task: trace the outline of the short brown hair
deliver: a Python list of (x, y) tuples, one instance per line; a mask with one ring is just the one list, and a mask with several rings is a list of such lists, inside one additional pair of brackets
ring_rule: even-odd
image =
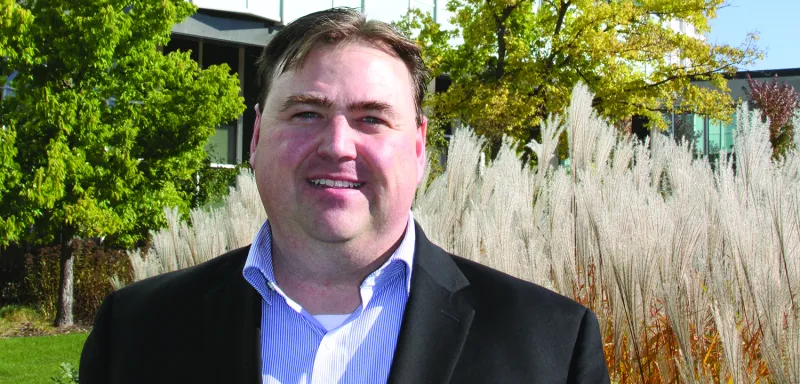
[(309, 14), (298, 19), (283, 28), (268, 42), (257, 61), (259, 82), (261, 86), (259, 100), (262, 112), (273, 80), (276, 76), (290, 69), (302, 66), (310, 52), (319, 45), (338, 44), (353, 41), (362, 41), (393, 52), (405, 63), (415, 87), (416, 121), (419, 126), (422, 121), (422, 104), (430, 73), (422, 60), (420, 49), (409, 39), (386, 23), (374, 20), (367, 20), (363, 14), (353, 8), (334, 8)]

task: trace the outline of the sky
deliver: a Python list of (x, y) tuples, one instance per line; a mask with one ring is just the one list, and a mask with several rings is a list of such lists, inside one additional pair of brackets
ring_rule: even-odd
[(711, 20), (711, 31), (708, 35), (708, 41), (712, 43), (727, 44), (740, 47), (749, 32), (759, 32), (760, 37), (757, 46), (761, 49), (766, 51), (764, 60), (758, 61), (751, 67), (742, 69), (753, 70), (800, 68), (800, 0), (727, 0), (728, 6), (718, 10), (716, 19)]

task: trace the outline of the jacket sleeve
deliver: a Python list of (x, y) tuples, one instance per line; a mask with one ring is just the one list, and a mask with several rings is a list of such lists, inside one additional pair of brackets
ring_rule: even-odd
[(601, 383), (605, 384), (610, 383), (609, 375), (604, 355), (603, 344), (598, 321), (593, 312), (587, 309), (584, 313), (570, 364), (568, 382), (576, 384)]
[(110, 358), (112, 351), (111, 347), (112, 323), (112, 309), (114, 297), (114, 292), (104, 299), (97, 312), (92, 330), (85, 343), (81, 355), (79, 367), (79, 383), (84, 384), (109, 383), (109, 373)]

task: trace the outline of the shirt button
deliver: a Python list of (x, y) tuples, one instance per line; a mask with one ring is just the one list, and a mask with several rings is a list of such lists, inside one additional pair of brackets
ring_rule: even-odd
[(332, 350), (333, 348), (333, 343), (329, 340), (325, 340), (323, 343), (324, 347), (328, 350)]

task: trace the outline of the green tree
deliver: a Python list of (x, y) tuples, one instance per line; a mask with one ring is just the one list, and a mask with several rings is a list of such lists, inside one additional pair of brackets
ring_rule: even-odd
[(105, 237), (116, 244), (129, 245), (143, 237), (148, 229), (163, 226), (163, 206), (176, 206), (186, 210), (190, 196), (177, 185), (193, 177), (206, 155), (203, 148), (219, 123), (235, 118), (244, 108), (237, 79), (226, 66), (213, 66), (203, 70), (185, 53), (162, 54), (160, 48), (168, 43), (172, 26), (196, 11), (192, 3), (181, 0), (0, 0), (0, 76), (4, 79), (16, 73), (13, 80), (15, 95), (0, 101), (0, 123), (4, 127), (0, 139), (0, 168), (4, 181), (0, 191), (0, 246), (19, 241), (30, 244), (61, 244), (61, 274), (56, 325), (69, 325), (72, 321), (72, 238)]
[[(448, 90), (430, 98), (428, 105), (434, 119), (448, 121), (457, 118), (496, 142), (504, 135), (525, 143), (538, 135), (538, 127), (548, 114), (563, 112), (569, 103), (572, 88), (579, 82), (586, 83), (595, 96), (593, 104), (598, 113), (615, 122), (628, 121), (635, 114), (646, 116), (655, 127), (665, 128), (664, 111), (693, 112), (728, 121), (734, 107), (723, 75), (735, 72), (737, 66), (752, 62), (761, 53), (753, 46), (757, 36), (752, 35), (738, 48), (725, 45), (715, 45), (673, 30), (668, 24), (672, 21), (692, 26), (701, 34), (709, 31), (709, 19), (713, 18), (724, 0), (483, 0), (451, 0), (447, 7), (455, 15), (452, 20), (456, 30), (445, 31), (427, 15), (415, 10), (396, 25), (415, 36), (435, 74), (449, 74), (453, 82)], [(694, 85), (690, 80), (709, 80), (716, 89)], [(460, 45), (447, 43), (461, 40)]]

